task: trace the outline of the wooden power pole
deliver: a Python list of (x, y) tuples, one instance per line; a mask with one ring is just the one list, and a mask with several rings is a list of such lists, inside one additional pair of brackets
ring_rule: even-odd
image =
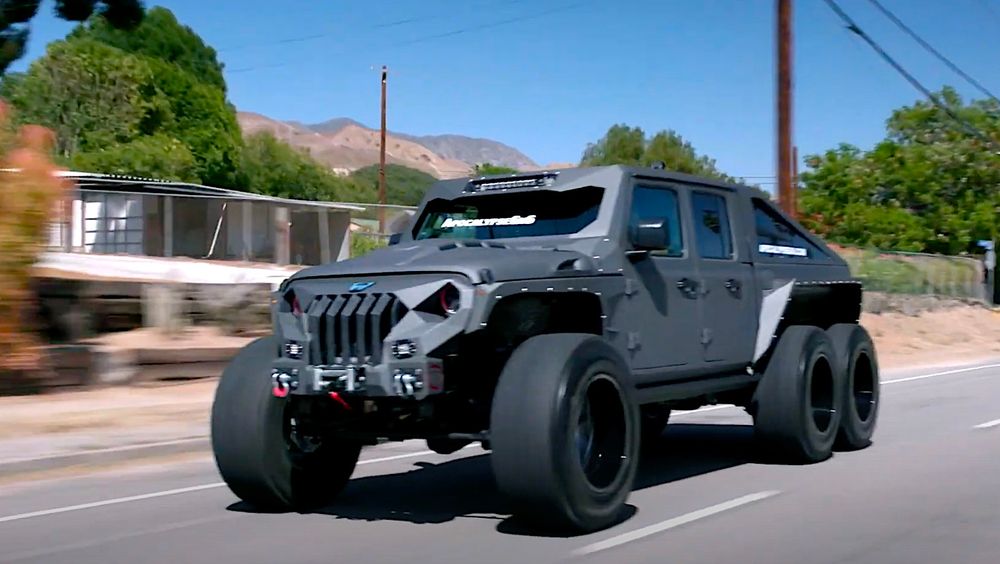
[(792, 8), (792, 0), (777, 0), (777, 53), (778, 61), (777, 94), (778, 192), (779, 204), (786, 213), (793, 217), (797, 216), (792, 181)]
[(386, 100), (387, 78), (387, 67), (383, 65), (381, 76), (381, 118), (380, 141), (379, 182), (379, 202), (382, 206), (379, 210), (379, 230), (380, 234), (385, 234), (385, 221), (386, 189), (385, 167), (386, 163)]

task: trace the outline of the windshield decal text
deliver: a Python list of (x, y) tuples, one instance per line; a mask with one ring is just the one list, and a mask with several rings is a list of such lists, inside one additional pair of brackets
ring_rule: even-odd
[(761, 244), (758, 248), (759, 252), (763, 254), (773, 254), (789, 256), (808, 257), (808, 250), (804, 248), (787, 246)]
[(451, 218), (445, 219), (440, 228), (471, 227), (500, 226), (519, 225), (530, 225), (534, 224), (536, 220), (535, 214), (524, 217), (517, 215), (512, 217), (498, 218), (455, 219)]

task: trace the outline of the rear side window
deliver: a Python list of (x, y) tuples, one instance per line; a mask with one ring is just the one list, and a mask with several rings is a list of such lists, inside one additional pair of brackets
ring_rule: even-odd
[(682, 257), (684, 253), (684, 245), (677, 193), (672, 189), (644, 186), (635, 186), (633, 193), (633, 199), (629, 225), (630, 230), (635, 228), (644, 220), (666, 219), (669, 232), (669, 245), (665, 252), (659, 253), (671, 257)]
[(727, 207), (725, 198), (719, 195), (694, 191), (691, 196), (692, 212), (698, 250), (700, 258), (715, 259), (733, 259), (733, 243)]
[(763, 256), (770, 258), (783, 259), (818, 259), (826, 256), (824, 252), (801, 234), (798, 229), (789, 223), (759, 200), (754, 199), (754, 212), (757, 237), (758, 253)]

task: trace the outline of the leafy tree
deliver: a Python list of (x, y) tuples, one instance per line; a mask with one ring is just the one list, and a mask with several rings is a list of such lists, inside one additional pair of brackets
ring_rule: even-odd
[[(136, 154), (135, 147), (169, 147), (172, 139), (181, 142), (187, 149), (162, 167), (173, 177), (190, 178), (214, 186), (242, 187), (245, 183), (239, 172), (242, 140), (234, 108), (227, 102), (219, 64), (212, 51), (188, 28), (180, 25), (169, 11), (155, 7), (133, 35), (117, 31), (99, 17), (76, 29), (67, 40), (51, 43), (45, 56), (33, 63), (26, 74), (4, 77), (3, 93), (21, 112), (21, 120), (41, 124), (57, 131), (57, 152), (64, 163), (113, 164), (116, 171), (128, 165), (119, 159)], [(161, 136), (145, 145), (130, 144), (143, 136)], [(146, 162), (137, 162), (134, 174), (151, 169)], [(76, 158), (77, 154), (104, 151), (100, 156)], [(193, 174), (186, 163), (188, 154), (195, 159)]]
[[(139, 0), (56, 0), (55, 12), (60, 18), (70, 21), (84, 21), (96, 15), (111, 28), (127, 30), (135, 28), (143, 19), (143, 3)], [(0, 0), (0, 74), (3, 74), (12, 63), (23, 56), (29, 33), (28, 23), (36, 16), (41, 0)]]
[(480, 176), (503, 175), (515, 174), (519, 172), (518, 170), (510, 167), (495, 165), (491, 163), (481, 163), (474, 166), (472, 170), (472, 176)]
[(718, 170), (714, 160), (704, 155), (698, 155), (694, 147), (677, 133), (671, 130), (660, 131), (649, 139), (641, 128), (620, 124), (612, 126), (601, 140), (587, 145), (581, 161), (582, 166), (621, 165), (648, 166), (658, 162), (663, 162), (668, 170), (731, 181), (731, 177)]
[(78, 153), (72, 158), (71, 165), (74, 169), (107, 173), (135, 175), (145, 177), (186, 182), (199, 182), (197, 163), (188, 146), (177, 139), (161, 134), (139, 137), (131, 141), (117, 144), (87, 152)]
[(252, 192), (287, 198), (332, 201), (356, 201), (360, 199), (361, 190), (347, 179), (339, 177), (330, 170), (321, 165), (304, 152), (300, 151), (277, 139), (269, 132), (261, 132), (248, 137), (242, 156), (242, 172), (248, 182), (247, 186)]
[(126, 142), (154, 127), (168, 103), (157, 91), (153, 83), (153, 70), (146, 61), (94, 41), (79, 40), (71, 42), (57, 42), (50, 45), (45, 56), (32, 64), (26, 74), (4, 77), (3, 94), (19, 111), (17, 118), (20, 123), (36, 123), (51, 128), (56, 136), (55, 153), (65, 161), (76, 153), (116, 143)]
[[(801, 175), (803, 184), (800, 200), (805, 224), (835, 242), (894, 250), (917, 251), (953, 254), (976, 250), (975, 241), (994, 238), (1000, 228), (1000, 159), (997, 142), (980, 139), (937, 107), (926, 101), (895, 110), (887, 122), (887, 137), (868, 152), (847, 144), (818, 155), (810, 155), (805, 159), (809, 169)], [(1000, 106), (992, 101), (973, 101), (967, 104), (949, 87), (937, 95), (954, 112), (993, 140), (1000, 139)]]
[(169, 118), (163, 121), (160, 131), (185, 142), (196, 159), (198, 176), (203, 183), (217, 186), (238, 187), (245, 183), (238, 173), (242, 140), (235, 109), (227, 100), (221, 64), (217, 60), (215, 51), (188, 27), (181, 25), (169, 10), (158, 7), (150, 10), (133, 34), (117, 30), (98, 18), (76, 29), (70, 36), (67, 42), (89, 39), (115, 48), (146, 61), (152, 70), (154, 89), (169, 101)]
[(644, 131), (638, 127), (632, 127), (622, 124), (616, 124), (609, 128), (604, 137), (595, 143), (588, 144), (583, 156), (581, 164), (585, 166), (596, 166), (620, 164), (625, 165), (637, 165), (641, 164), (646, 148), (646, 137)]
[(114, 26), (104, 18), (94, 18), (84, 27), (76, 28), (69, 37), (87, 37), (136, 55), (141, 55), (173, 64), (197, 77), (199, 81), (216, 87), (225, 93), (226, 85), (223, 76), (223, 66), (217, 59), (217, 52), (209, 46), (189, 27), (181, 24), (170, 10), (160, 7), (154, 7), (149, 10), (141, 23), (133, 30), (124, 30)]
[(30, 280), (32, 267), (43, 250), (52, 220), (65, 218), (66, 197), (69, 193), (68, 184), (54, 175), (54, 167), (48, 157), (51, 141), (51, 133), (37, 126), (28, 126), (15, 133), (10, 126), (7, 104), (0, 104), (0, 167), (18, 169), (17, 173), (7, 172), (0, 173), (0, 283), (0, 372), (38, 370), (40, 359), (38, 341), (31, 332), (34, 311)]
[[(437, 179), (426, 173), (400, 165), (388, 164), (386, 168), (386, 197), (389, 204), (414, 206), (419, 204), (428, 189)], [(358, 202), (377, 203), (378, 187), (378, 165), (372, 165), (354, 171), (349, 177), (360, 189)]]

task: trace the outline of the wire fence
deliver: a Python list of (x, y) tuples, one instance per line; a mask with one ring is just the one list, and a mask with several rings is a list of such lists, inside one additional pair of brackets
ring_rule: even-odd
[(950, 256), (865, 249), (837, 248), (838, 252), (849, 263), (853, 275), (862, 280), (867, 291), (914, 295), (923, 295), (989, 301), (991, 294), (987, 288), (986, 270), (982, 259), (971, 256)]

